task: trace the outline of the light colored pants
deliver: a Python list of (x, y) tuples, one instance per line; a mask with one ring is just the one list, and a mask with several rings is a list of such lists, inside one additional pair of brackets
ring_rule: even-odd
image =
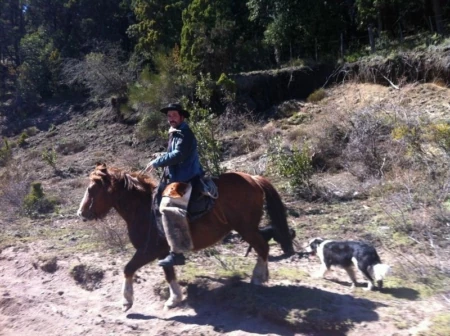
[(172, 252), (177, 253), (183, 253), (193, 249), (193, 242), (190, 234), (190, 230), (187, 218), (187, 209), (192, 190), (192, 186), (189, 182), (183, 196), (176, 196), (172, 197), (168, 196), (163, 196), (160, 205), (159, 209), (162, 215), (162, 221), (165, 235)]

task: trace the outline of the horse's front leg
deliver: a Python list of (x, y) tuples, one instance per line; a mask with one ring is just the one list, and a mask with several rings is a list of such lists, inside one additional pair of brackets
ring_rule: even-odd
[(123, 310), (126, 311), (132, 307), (134, 299), (133, 290), (133, 278), (136, 271), (143, 266), (155, 259), (155, 258), (150, 255), (143, 253), (138, 250), (135, 253), (132, 258), (127, 264), (124, 269), (124, 277), (125, 275), (123, 286)]
[(163, 268), (165, 274), (165, 278), (169, 285), (170, 296), (168, 300), (167, 300), (165, 304), (165, 308), (172, 308), (176, 306), (182, 301), (183, 297), (182, 293), (181, 288), (177, 281), (175, 271), (173, 266), (167, 266)]

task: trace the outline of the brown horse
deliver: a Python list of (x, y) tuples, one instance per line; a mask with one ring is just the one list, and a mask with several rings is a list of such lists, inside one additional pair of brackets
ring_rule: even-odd
[[(225, 173), (215, 180), (218, 188), (219, 196), (212, 210), (207, 214), (190, 223), (191, 235), (195, 251), (211, 246), (221, 240), (232, 230), (237, 231), (254, 249), (258, 255), (251, 282), (255, 284), (261, 284), (268, 280), (268, 269), (267, 265), (269, 249), (268, 243), (257, 230), (263, 213), (264, 199), (266, 200), (268, 214), (279, 237), (279, 242), (284, 252), (288, 254), (293, 253), (293, 249), (286, 218), (285, 208), (278, 193), (268, 180), (260, 176), (254, 176), (244, 173)], [(98, 164), (90, 176), (90, 183), (82, 200), (77, 214), (84, 220), (102, 219), (113, 207), (126, 222), (131, 243), (137, 250), (124, 269), (123, 308), (127, 311), (133, 305), (133, 275), (139, 268), (156, 259), (162, 259), (169, 253), (169, 247), (167, 241), (159, 232), (152, 213), (151, 205), (157, 185), (149, 176), (130, 173), (114, 168), (107, 168), (105, 164)], [(169, 285), (170, 297), (164, 305), (169, 308), (176, 306), (182, 299), (182, 292), (177, 282), (174, 267), (163, 267), (165, 278)]]

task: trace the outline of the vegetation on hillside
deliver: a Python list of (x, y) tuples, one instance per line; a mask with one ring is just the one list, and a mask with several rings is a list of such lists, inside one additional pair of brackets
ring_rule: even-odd
[[(6, 223), (0, 235), (0, 249), (9, 244), (59, 237), (51, 248), (92, 250), (106, 245), (115, 251), (129, 247), (126, 230), (118, 215), (67, 235), (79, 201), (85, 189), (85, 177), (94, 162), (105, 160), (137, 170), (142, 169), (150, 151), (163, 150), (167, 136), (167, 124), (159, 110), (166, 102), (179, 101), (191, 112), (190, 124), (198, 139), (202, 164), (211, 176), (231, 168), (268, 176), (275, 184), (285, 202), (290, 224), (302, 240), (314, 235), (368, 240), (395, 259), (396, 269), (387, 286), (417, 290), (421, 297), (448, 290), (450, 239), (450, 147), (448, 46), (450, 4), (448, 0), (350, 0), (327, 1), (305, 0), (117, 0), (103, 1), (81, 0), (0, 0), (0, 113), (3, 138), (0, 142), (0, 211)], [(310, 65), (317, 63), (338, 65), (335, 77), (345, 85), (318, 88), (303, 101), (288, 101), (269, 109), (270, 119), (260, 118), (253, 113), (252, 106), (239, 101), (237, 82), (232, 75), (241, 72)], [(305, 323), (304, 313), (288, 302), (289, 311), (267, 303), (259, 290), (242, 287), (246, 310), (266, 306), (265, 313), (296, 327)], [(221, 265), (219, 270), (208, 264), (207, 273), (245, 276), (249, 263), (245, 258), (228, 260), (212, 248), (202, 253)], [(81, 265), (70, 273), (80, 283), (91, 283), (89, 290), (94, 290), (104, 274)], [(279, 268), (274, 277), (296, 281), (306, 275), (296, 270)], [(430, 330), (446, 334), (449, 314), (435, 317)], [(364, 91), (350, 81), (385, 83), (388, 87)], [(350, 327), (343, 321), (341, 325), (332, 322), (324, 325), (322, 331)], [(323, 319), (321, 313), (308, 316), (312, 325)], [(304, 291), (297, 288), (295, 299), (304, 299)], [(236, 245), (230, 244), (223, 249), (234, 250)], [(27, 120), (33, 127), (22, 127)], [(223, 294), (234, 305), (225, 289)], [(195, 280), (188, 280), (195, 288)]]
[(448, 1), (361, 0), (324, 2), (309, 0), (288, 1), (284, 0), (211, 1), (201, 0), (188, 1), (184, 0), (118, 0), (103, 2), (80, 0), (67, 0), (52, 2), (37, 0), (16, 1), (1, 0), (0, 5), (0, 61), (1, 68), (0, 101), (12, 98), (5, 107), (17, 118), (35, 111), (42, 100), (76, 90), (82, 93), (89, 92), (94, 99), (108, 95), (126, 96), (137, 83), (142, 71), (158, 74), (161, 55), (170, 58), (174, 52), (178, 54), (179, 76), (199, 79), (201, 74), (210, 74), (213, 81), (217, 81), (221, 75), (251, 70), (275, 68), (285, 65), (305, 64), (305, 59), (320, 62), (335, 62), (339, 59), (352, 59), (380, 49), (385, 50), (395, 43), (403, 48), (410, 44), (408, 36), (426, 36), (426, 45), (438, 43), (447, 32), (449, 10)]

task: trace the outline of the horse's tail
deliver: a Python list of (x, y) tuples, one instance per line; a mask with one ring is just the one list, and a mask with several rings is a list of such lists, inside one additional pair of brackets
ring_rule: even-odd
[(272, 184), (265, 178), (261, 176), (251, 176), (254, 180), (263, 190), (265, 195), (267, 210), (275, 235), (275, 240), (279, 242), (285, 254), (290, 254), (294, 253), (292, 238), (287, 222), (286, 210), (279, 194)]

